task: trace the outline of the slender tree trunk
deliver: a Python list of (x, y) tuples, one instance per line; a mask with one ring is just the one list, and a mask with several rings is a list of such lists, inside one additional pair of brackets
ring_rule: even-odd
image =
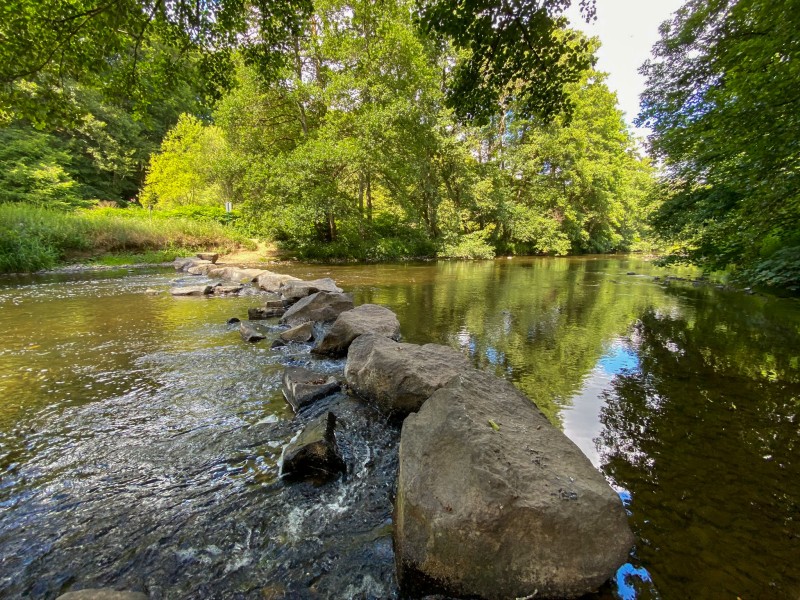
[(367, 211), (367, 221), (370, 225), (372, 224), (373, 212), (372, 191), (371, 180), (371, 172), (368, 170), (366, 178), (366, 189)]

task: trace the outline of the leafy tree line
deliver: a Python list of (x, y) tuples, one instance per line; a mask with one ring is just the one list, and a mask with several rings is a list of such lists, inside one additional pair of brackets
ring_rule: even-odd
[[(464, 119), (476, 107), (460, 106), (451, 86), (462, 56), (476, 56), (435, 35), (424, 35), (416, 25), (414, 3), (319, 0), (303, 32), (289, 41), (292, 49), (276, 78), (266, 79), (243, 59), (237, 59), (232, 86), (216, 103), (210, 124), (184, 115), (153, 157), (142, 196), (146, 202), (165, 207), (182, 203), (230, 201), (240, 207), (253, 229), (264, 232), (303, 256), (377, 258), (439, 254), (457, 257), (489, 257), (498, 252), (537, 253), (604, 252), (629, 249), (639, 242), (650, 195), (652, 168), (639, 156), (612, 94), (587, 57), (577, 63), (575, 81), (561, 80), (563, 96), (548, 113), (523, 91), (533, 83), (519, 73), (503, 86), (487, 84), (483, 111)], [(563, 27), (552, 32), (590, 57), (594, 43)]]
[[(55, 0), (34, 3), (18, 1), (15, 17), (0, 25), (0, 38), (5, 39), (0, 58), (20, 55), (24, 60), (0, 61), (0, 106), (6, 121), (0, 153), (0, 201), (23, 201), (74, 207), (92, 199), (127, 200), (137, 195), (140, 203), (158, 208), (235, 203), (249, 232), (270, 236), (302, 256), (376, 258), (440, 254), (457, 257), (489, 257), (499, 253), (539, 253), (602, 252), (629, 249), (639, 243), (650, 200), (652, 169), (639, 155), (602, 75), (593, 70), (595, 43), (569, 28), (561, 15), (569, 0), (455, 2), (448, 0), (413, 1), (324, 0), (296, 3), (286, 1), (218, 2), (129, 0), (104, 4)], [(594, 5), (585, 1), (583, 9), (590, 17)]]
[(642, 67), (648, 81), (639, 122), (652, 128), (651, 151), (664, 165), (662, 184), (665, 200), (653, 218), (657, 230), (673, 247), (670, 259), (693, 262), (709, 269), (733, 269), (743, 280), (800, 290), (800, 110), (800, 39), (797, 35), (800, 19), (797, 1), (778, 0), (767, 3), (754, 0), (689, 0), (661, 29), (661, 39), (654, 49), (655, 58)]

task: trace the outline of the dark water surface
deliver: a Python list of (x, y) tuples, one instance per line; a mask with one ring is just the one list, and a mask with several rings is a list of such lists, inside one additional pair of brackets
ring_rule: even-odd
[[(280, 395), (280, 375), (286, 364), (302, 364), (340, 374), (344, 362), (312, 359), (302, 344), (271, 352), (269, 341), (248, 345), (226, 321), (260, 302), (256, 294), (233, 298), (179, 298), (144, 293), (174, 286), (175, 273), (162, 271), (0, 278), (0, 597), (52, 598), (72, 588), (107, 586), (145, 591), (155, 598), (396, 598), (391, 537), (391, 510), (398, 430), (368, 408), (341, 394), (310, 413), (294, 417)], [(277, 270), (303, 277), (332, 276), (361, 302), (384, 303), (398, 314), (406, 341), (443, 343), (463, 350), (479, 365), (511, 380), (580, 446), (626, 500), (638, 545), (605, 596), (626, 598), (800, 598), (800, 302), (753, 296), (685, 282), (657, 282), (651, 276), (665, 274), (642, 260), (591, 258), (575, 259), (521, 259), (466, 263), (324, 267), (294, 264)], [(329, 407), (340, 416), (339, 442), (348, 464), (348, 475), (325, 485), (284, 484), (277, 477), (281, 449), (306, 421)], [(178, 284), (203, 281), (185, 276)]]

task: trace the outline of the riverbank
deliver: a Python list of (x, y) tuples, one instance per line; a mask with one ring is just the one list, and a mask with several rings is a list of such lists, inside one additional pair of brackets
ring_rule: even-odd
[(130, 263), (158, 263), (171, 261), (177, 256), (210, 249), (224, 253), (230, 253), (241, 249), (254, 250), (256, 246), (251, 240), (233, 228), (211, 220), (200, 220), (178, 217), (153, 216), (143, 209), (88, 209), (68, 213), (29, 205), (6, 204), (0, 206), (0, 273), (26, 273), (53, 269), (69, 263), (89, 263), (96, 261), (103, 265), (121, 266)]

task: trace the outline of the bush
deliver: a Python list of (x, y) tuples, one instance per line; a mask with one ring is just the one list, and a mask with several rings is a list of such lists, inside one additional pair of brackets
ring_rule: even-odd
[(768, 258), (743, 271), (741, 278), (754, 284), (777, 288), (783, 288), (795, 292), (800, 291), (800, 245), (777, 250)]
[(474, 232), (462, 235), (445, 243), (439, 255), (444, 258), (467, 259), (493, 259), (495, 256), (495, 249), (488, 243), (487, 239), (490, 233), (487, 229)]

